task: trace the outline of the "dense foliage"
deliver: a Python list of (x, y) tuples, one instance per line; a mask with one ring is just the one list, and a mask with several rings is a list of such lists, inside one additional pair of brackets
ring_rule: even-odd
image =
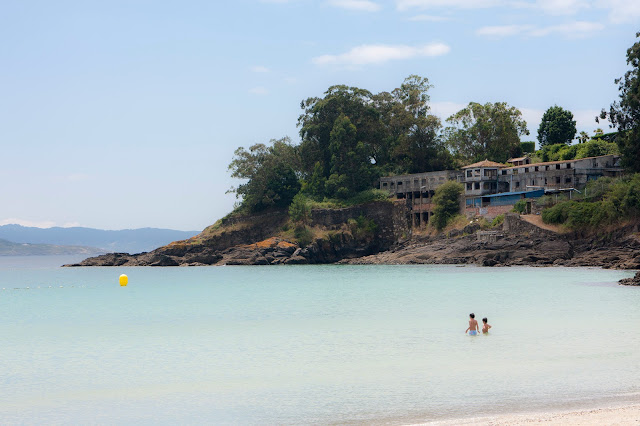
[[(640, 40), (627, 49), (627, 64), (631, 66), (624, 76), (614, 81), (618, 86), (620, 100), (611, 104), (609, 111), (602, 110), (600, 118), (607, 118), (613, 127), (617, 128), (619, 132), (616, 138), (622, 157), (623, 165), (631, 171), (640, 173)], [(636, 36), (640, 38), (640, 31)]]
[(603, 178), (589, 182), (583, 194), (583, 200), (577, 200), (563, 201), (542, 211), (542, 218), (545, 223), (556, 224), (562, 224), (573, 230), (596, 230), (607, 225), (615, 225), (627, 220), (637, 220), (640, 212), (640, 174), (636, 174), (619, 179)]
[(574, 145), (567, 145), (563, 143), (551, 145), (546, 145), (536, 152), (537, 157), (542, 161), (560, 161), (584, 158), (612, 154), (619, 155), (618, 144), (599, 139), (593, 139), (587, 142)]
[(439, 230), (444, 229), (450, 220), (460, 212), (460, 197), (464, 190), (462, 184), (454, 181), (448, 181), (437, 188), (432, 201), (435, 205), (431, 222), (434, 227)]
[(271, 146), (257, 144), (250, 147), (248, 151), (241, 147), (235, 151), (233, 160), (228, 168), (232, 171), (231, 176), (237, 178), (246, 179), (246, 182), (230, 190), (243, 199), (243, 207), (250, 212), (255, 212), (268, 207), (285, 207), (289, 205), (301, 186), (296, 172), (299, 168), (300, 161), (297, 149), (292, 145), (288, 137), (277, 140), (271, 140)]
[(541, 147), (557, 144), (570, 144), (576, 133), (576, 122), (573, 118), (573, 113), (556, 105), (547, 109), (543, 115), (538, 131), (538, 140)]
[(467, 107), (447, 119), (451, 125), (446, 131), (447, 142), (460, 161), (464, 163), (470, 163), (487, 159), (498, 162), (504, 163), (511, 157), (516, 157), (522, 154), (522, 148), (520, 144), (520, 136), (529, 134), (521, 113), (517, 108), (509, 106), (503, 102), (480, 104), (472, 101)]
[[(240, 209), (247, 212), (256, 212), (271, 207), (288, 207), (298, 192), (304, 194), (308, 201), (349, 204), (355, 199), (370, 199), (369, 191), (380, 176), (452, 169), (466, 162), (484, 159), (503, 162), (522, 153), (519, 136), (528, 132), (519, 110), (504, 103), (472, 104), (447, 120), (452, 125), (444, 132), (440, 119), (430, 113), (429, 93), (431, 86), (426, 78), (411, 75), (395, 90), (374, 94), (364, 89), (340, 85), (332, 86), (320, 97), (308, 98), (301, 103), (302, 113), (298, 119), (301, 141), (299, 145), (292, 144), (288, 138), (271, 141), (271, 145), (257, 144), (248, 149), (238, 148), (229, 167), (232, 176), (246, 181), (232, 190), (241, 200)], [(299, 199), (294, 209), (294, 216), (298, 216), (303, 205)]]

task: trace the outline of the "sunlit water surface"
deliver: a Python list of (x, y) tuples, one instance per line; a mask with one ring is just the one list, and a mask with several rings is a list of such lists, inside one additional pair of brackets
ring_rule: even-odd
[[(0, 356), (0, 423), (133, 424), (317, 424), (373, 423), (400, 424), (505, 413), (571, 409), (594, 405), (640, 401), (640, 288), (617, 286), (616, 281), (633, 273), (612, 270), (560, 268), (487, 268), (444, 266), (307, 266), (158, 268), (57, 268), (69, 258), (0, 258)], [(470, 311), (494, 325), (489, 336), (470, 337), (464, 334)], [(129, 276), (129, 286), (120, 288), (117, 279), (122, 272)]]

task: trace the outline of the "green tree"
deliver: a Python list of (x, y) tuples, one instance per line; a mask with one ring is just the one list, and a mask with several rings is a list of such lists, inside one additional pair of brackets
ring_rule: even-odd
[(541, 147), (548, 145), (561, 144), (570, 144), (576, 133), (576, 123), (571, 112), (555, 105), (546, 110), (542, 118), (538, 131), (538, 140)]
[(524, 141), (526, 142), (521, 142), (521, 146), (523, 154), (524, 153), (534, 153), (535, 151), (535, 142), (533, 141)]
[(590, 140), (590, 138), (587, 132), (583, 131), (580, 131), (579, 136), (575, 138), (580, 142), (578, 143), (584, 143)]
[(300, 189), (300, 184), (297, 172), (300, 168), (300, 160), (297, 148), (292, 145), (289, 137), (276, 140), (271, 140), (271, 147), (264, 144), (257, 144), (250, 147), (248, 151), (241, 147), (236, 150), (233, 159), (228, 168), (231, 172), (232, 177), (247, 180), (236, 188), (232, 188), (229, 192), (235, 192), (237, 197), (242, 199), (241, 208), (252, 213), (270, 207), (287, 207)]
[(513, 156), (517, 156), (521, 154), (520, 136), (529, 134), (521, 113), (517, 108), (509, 106), (503, 102), (480, 104), (472, 101), (468, 106), (447, 119), (451, 126), (445, 130), (447, 143), (459, 161), (466, 163), (487, 159), (503, 163)]
[(464, 190), (463, 185), (460, 183), (453, 181), (448, 181), (437, 188), (432, 201), (435, 205), (432, 218), (431, 219), (432, 223), (438, 230), (442, 230), (452, 218), (460, 212), (460, 197)]
[(293, 198), (290, 206), (289, 207), (289, 215), (292, 221), (298, 223), (305, 225), (309, 223), (311, 219), (311, 206), (309, 200), (301, 193), (297, 193)]
[[(618, 86), (620, 100), (612, 103), (608, 112), (603, 109), (599, 118), (608, 119), (612, 127), (616, 127), (620, 133), (616, 139), (622, 156), (623, 165), (629, 170), (635, 172), (640, 172), (640, 41), (636, 41), (627, 51), (627, 65), (631, 66), (624, 76), (614, 81)], [(640, 31), (635, 36), (640, 38)]]
[[(373, 105), (371, 92), (360, 88), (338, 85), (329, 87), (323, 98), (308, 98), (301, 103), (301, 107), (304, 111), (298, 119), (298, 124), (302, 141), (300, 147), (303, 170), (306, 178), (310, 177), (314, 170), (316, 163), (320, 163), (322, 170), (322, 175), (327, 179), (331, 174), (331, 160), (336, 151), (330, 151), (331, 137), (336, 121), (341, 117), (347, 117), (355, 128), (355, 140), (362, 141), (366, 148), (370, 148), (379, 140), (380, 126), (379, 113)], [(375, 150), (369, 149), (370, 154)]]
[(357, 130), (348, 117), (342, 114), (335, 121), (330, 136), (329, 152), (331, 156), (330, 165), (330, 174), (325, 187), (325, 193), (329, 196), (340, 198), (347, 198), (369, 187), (374, 179), (375, 172), (365, 145), (362, 141), (357, 140)]

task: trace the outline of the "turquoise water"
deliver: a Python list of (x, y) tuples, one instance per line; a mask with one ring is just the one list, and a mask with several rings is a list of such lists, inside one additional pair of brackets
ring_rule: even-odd
[[(640, 400), (640, 288), (617, 286), (616, 281), (633, 273), (598, 269), (546, 268), (489, 268), (442, 266), (308, 266), (159, 268), (56, 268), (67, 259), (35, 258), (1, 258), (0, 263), (0, 317), (2, 340), (0, 347), (0, 424), (325, 424), (366, 423), (401, 424), (504, 413), (571, 409), (596, 404)], [(469, 311), (488, 318), (493, 327), (489, 336), (465, 336)], [(120, 288), (117, 279), (122, 272), (129, 276), (129, 287)]]

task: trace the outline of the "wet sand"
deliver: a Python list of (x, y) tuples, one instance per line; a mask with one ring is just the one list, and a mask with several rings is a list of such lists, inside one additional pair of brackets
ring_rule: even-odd
[(640, 425), (640, 404), (633, 405), (566, 412), (513, 415), (505, 415), (452, 420), (448, 421), (428, 423), (430, 425), (440, 425), (444, 426), (457, 425), (472, 425), (495, 426), (540, 424), (551, 425)]

